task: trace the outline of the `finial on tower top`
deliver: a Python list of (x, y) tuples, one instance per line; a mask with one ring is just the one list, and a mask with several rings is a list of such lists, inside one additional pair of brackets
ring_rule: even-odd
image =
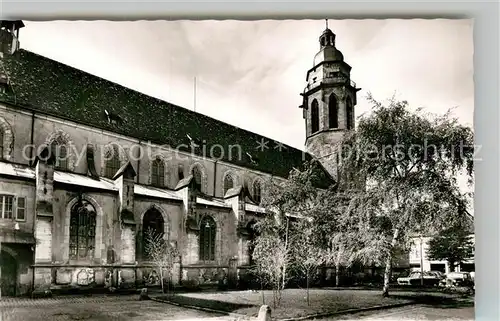
[(328, 19), (325, 19), (326, 27), (327, 30), (328, 28)]

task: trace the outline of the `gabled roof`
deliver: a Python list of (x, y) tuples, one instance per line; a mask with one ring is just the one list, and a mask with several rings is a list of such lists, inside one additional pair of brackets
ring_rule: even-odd
[[(202, 150), (209, 151), (214, 145), (212, 156), (237, 165), (286, 178), (293, 167), (297, 167), (305, 161), (311, 159), (311, 155), (290, 146), (283, 145), (283, 148), (275, 149), (273, 140), (192, 111), (146, 95), (95, 76), (26, 50), (21, 49), (13, 55), (6, 55), (1, 61), (1, 73), (7, 73), (12, 89), (0, 94), (0, 101), (11, 105), (55, 116), (156, 144), (169, 145), (182, 151), (191, 152), (191, 141), (188, 136), (199, 142), (205, 142), (206, 146), (197, 146), (193, 152), (203, 157)], [(258, 148), (260, 141), (269, 141), (263, 150)], [(235, 145), (241, 146), (241, 158), (236, 148), (230, 149)], [(116, 115), (117, 122), (110, 121), (109, 115)], [(220, 145), (224, 150), (222, 156)]]

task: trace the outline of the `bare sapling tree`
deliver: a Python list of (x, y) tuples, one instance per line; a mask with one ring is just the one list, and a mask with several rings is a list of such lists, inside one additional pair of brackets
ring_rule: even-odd
[[(318, 176), (318, 164), (314, 162), (305, 162), (302, 169), (293, 169), (289, 174), (288, 180), (283, 181), (274, 179), (268, 180), (265, 187), (266, 192), (262, 200), (261, 205), (265, 208), (267, 213), (275, 217), (275, 224), (273, 228), (284, 244), (285, 252), (290, 253), (290, 215), (305, 217), (311, 216), (308, 213), (314, 208), (317, 194), (317, 189), (313, 185)], [(287, 282), (290, 278), (287, 273), (288, 269), (287, 261), (284, 263), (282, 277), (282, 283), (281, 287), (285, 288)]]
[(145, 244), (145, 251), (148, 258), (159, 270), (161, 288), (163, 293), (165, 293), (165, 279), (167, 279), (167, 293), (170, 293), (170, 285), (172, 282), (172, 272), (175, 260), (178, 256), (178, 252), (176, 248), (165, 239), (163, 233), (158, 233), (153, 229), (149, 229), (146, 231)]
[(301, 272), (305, 278), (306, 282), (306, 298), (308, 306), (310, 305), (310, 285), (312, 277), (316, 274), (318, 267), (322, 265), (325, 261), (327, 252), (318, 244), (316, 236), (316, 230), (311, 219), (304, 218), (298, 222), (293, 234), (292, 235), (292, 244), (293, 262), (297, 270)]
[[(285, 245), (281, 237), (278, 233), (279, 229), (274, 218), (268, 217), (256, 223), (255, 227), (259, 233), (258, 237), (254, 241), (253, 259), (255, 264), (255, 270), (260, 276), (261, 280), (261, 284), (266, 283), (272, 287), (273, 295), (273, 304), (274, 308), (280, 305), (283, 288), (283, 275), (285, 266), (289, 263), (290, 257), (290, 250)], [(262, 286), (261, 291), (264, 291)]]

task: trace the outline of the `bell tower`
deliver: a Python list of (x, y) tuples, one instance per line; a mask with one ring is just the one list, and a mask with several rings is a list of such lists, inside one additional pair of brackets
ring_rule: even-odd
[(354, 107), (357, 102), (356, 95), (360, 88), (356, 88), (356, 84), (350, 79), (351, 68), (344, 60), (343, 54), (336, 48), (335, 43), (336, 36), (328, 27), (328, 21), (326, 21), (326, 28), (319, 38), (320, 51), (314, 57), (313, 67), (307, 71), (306, 82), (306, 87), (301, 95), (303, 99), (302, 106), (306, 129), (306, 139), (305, 146), (307, 151), (320, 161), (325, 168), (336, 180), (338, 179), (337, 166), (337, 155), (339, 144), (342, 140), (345, 133), (354, 129), (355, 118)]

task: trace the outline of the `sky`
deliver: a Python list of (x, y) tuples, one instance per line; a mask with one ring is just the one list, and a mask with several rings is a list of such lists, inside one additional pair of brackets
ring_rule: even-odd
[[(20, 39), (21, 47), (34, 52), (144, 93), (260, 134), (304, 150), (305, 136), (305, 124), (299, 106), (302, 102), (300, 94), (306, 85), (306, 71), (313, 67), (313, 57), (319, 50), (319, 36), (325, 28), (325, 20), (297, 20), (223, 21), (208, 20), (204, 21), (139, 21), (135, 22), (77, 21), (25, 22), (26, 27), (21, 30)], [(453, 114), (465, 125), (473, 126), (474, 95), (473, 72), (473, 20), (419, 19), (367, 19), (363, 20), (328, 20), (328, 26), (336, 35), (336, 47), (344, 54), (345, 60), (352, 68), (351, 78), (362, 90), (358, 92), (357, 116), (370, 111), (371, 107), (365, 97), (370, 91), (377, 100), (385, 100), (396, 94), (397, 98), (407, 100), (413, 108), (422, 107), (427, 111), (441, 114), (454, 107)]]

